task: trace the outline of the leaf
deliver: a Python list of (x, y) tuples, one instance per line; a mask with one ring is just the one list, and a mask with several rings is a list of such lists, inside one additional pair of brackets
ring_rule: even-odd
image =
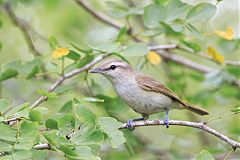
[(45, 123), (46, 128), (54, 129), (58, 129), (58, 122), (56, 120), (52, 119), (47, 119)]
[(0, 124), (0, 132), (1, 130), (0, 135), (0, 139), (8, 141), (15, 142), (16, 140), (16, 135), (17, 131), (9, 126), (8, 125)]
[(40, 72), (40, 67), (38, 66), (34, 66), (30, 73), (28, 74), (26, 79), (30, 79), (36, 75), (36, 74)]
[(189, 10), (191, 8), (190, 5), (187, 4), (182, 2), (179, 0), (169, 0), (169, 2), (168, 2), (166, 11), (167, 13), (166, 20), (167, 22), (171, 22), (175, 20), (184, 16)]
[(42, 89), (38, 89), (37, 92), (38, 93), (44, 96), (47, 96), (49, 98), (57, 98), (57, 96), (58, 98), (57, 93), (53, 92), (49, 92)]
[(215, 30), (214, 33), (220, 37), (221, 37), (227, 40), (231, 40), (235, 37), (235, 33), (233, 28), (229, 26), (228, 26), (226, 30), (227, 31)]
[(124, 36), (125, 35), (127, 34), (128, 30), (126, 26), (122, 27), (119, 31), (116, 39), (116, 41), (121, 41), (121, 40)]
[(60, 112), (70, 112), (71, 111), (73, 107), (72, 108), (73, 103), (71, 99), (70, 101), (68, 101), (63, 105), (59, 111)]
[(68, 53), (66, 57), (75, 61), (79, 60), (81, 57), (79, 54), (72, 50), (71, 49), (69, 53)]
[(71, 142), (72, 141), (78, 145), (88, 145), (99, 144), (103, 142), (104, 141), (104, 137), (103, 133), (99, 130), (95, 130), (94, 126), (88, 127), (89, 125), (85, 128), (83, 130), (81, 126), (81, 129), (76, 132), (71, 138)]
[(11, 78), (17, 77), (18, 73), (18, 71), (14, 69), (6, 69), (6, 70), (0, 73), (0, 82)]
[(42, 114), (44, 115), (45, 114), (49, 113), (49, 110), (47, 108), (41, 107), (36, 107), (38, 108), (34, 108), (34, 110), (38, 111)]
[(74, 149), (70, 149), (67, 147), (63, 145), (60, 145), (60, 150), (61, 150), (65, 153), (68, 158), (77, 159), (90, 159), (94, 157), (91, 151), (91, 150), (92, 149), (87, 146), (79, 146)]
[(54, 50), (58, 48), (59, 46), (59, 45), (55, 37), (54, 36), (50, 36), (52, 37), (49, 37), (48, 42), (49, 40), (49, 44), (52, 50)]
[(148, 52), (149, 51), (147, 46), (143, 43), (137, 43), (130, 45), (123, 49), (120, 53), (121, 55), (126, 56), (142, 56), (147, 54)]
[(231, 110), (232, 112), (239, 113), (240, 111), (240, 107), (238, 107), (236, 108)]
[(197, 156), (195, 159), (196, 160), (215, 160), (211, 153), (206, 150), (202, 150)]
[(77, 104), (79, 105), (75, 105), (75, 114), (77, 118), (78, 119), (82, 122), (88, 124), (93, 124), (93, 126), (96, 122), (96, 117), (90, 110), (85, 107), (81, 106), (83, 105)]
[(14, 145), (14, 149), (19, 150), (29, 150), (33, 147), (34, 143), (30, 141), (26, 141), (28, 142), (19, 142)]
[(0, 116), (6, 111), (10, 108), (9, 107), (10, 103), (6, 100), (4, 99), (0, 99)]
[(180, 41), (186, 46), (192, 49), (196, 52), (202, 51), (201, 50), (201, 46), (196, 43), (183, 40)]
[(93, 49), (89, 48), (91, 49), (82, 49), (75, 45), (76, 44), (70, 43), (71, 45), (72, 46), (77, 50), (81, 52), (81, 53), (90, 54), (93, 52)]
[(216, 49), (212, 47), (208, 47), (207, 50), (207, 54), (212, 57), (215, 61), (221, 64), (224, 64), (224, 56), (221, 55)]
[(118, 52), (119, 50), (119, 45), (117, 43), (109, 42), (105, 42), (107, 43), (102, 43), (95, 46), (91, 46), (92, 49), (102, 52), (106, 52), (109, 53), (114, 52)]
[(12, 150), (12, 145), (9, 144), (5, 142), (0, 141), (0, 152), (8, 152)]
[(197, 5), (192, 8), (188, 13), (186, 17), (186, 21), (189, 22), (193, 23), (194, 22), (201, 22), (207, 20), (208, 20), (214, 16), (217, 10), (217, 8), (213, 5), (210, 3), (201, 3)]
[(57, 59), (67, 55), (71, 52), (70, 51), (68, 48), (60, 47), (62, 48), (58, 48), (53, 51), (52, 56), (54, 59)]
[(161, 56), (154, 51), (149, 51), (148, 55), (147, 53), (147, 58), (150, 63), (156, 65), (160, 64), (162, 59), (161, 60)]
[(43, 160), (47, 159), (48, 153), (47, 151), (43, 150), (33, 150), (32, 153), (33, 153), (31, 159), (34, 160)]
[(104, 102), (104, 99), (100, 99), (92, 97), (84, 97), (86, 98), (82, 98), (81, 100), (89, 102)]
[(151, 29), (155, 28), (159, 26), (159, 22), (164, 20), (165, 18), (165, 11), (164, 6), (156, 4), (151, 4), (147, 6), (144, 9), (144, 15), (143, 17), (144, 21), (144, 25), (149, 28)]
[(119, 147), (122, 143), (123, 144), (126, 140), (123, 135), (123, 134), (119, 129), (122, 125), (123, 124), (119, 122), (115, 119), (110, 117), (98, 117), (98, 121), (101, 131), (107, 134), (110, 140), (111, 146), (115, 148)]
[(14, 151), (12, 155), (12, 158), (15, 160), (26, 160), (31, 158), (32, 154), (33, 153), (26, 150), (17, 150), (19, 151)]
[(38, 122), (39, 123), (43, 120), (43, 116), (42, 116), (41, 112), (38, 111), (34, 109), (33, 109), (29, 112), (29, 116), (30, 120), (32, 120), (34, 122)]
[(186, 25), (186, 27), (197, 39), (202, 40), (203, 40), (203, 36), (202, 35), (194, 26), (189, 23)]

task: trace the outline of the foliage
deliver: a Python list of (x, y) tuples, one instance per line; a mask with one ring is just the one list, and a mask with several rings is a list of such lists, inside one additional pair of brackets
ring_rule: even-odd
[[(161, 80), (179, 96), (194, 104), (202, 106), (211, 112), (211, 117), (216, 117), (229, 111), (232, 118), (223, 123), (219, 120), (220, 125), (216, 125), (217, 129), (227, 129), (230, 134), (237, 139), (240, 133), (238, 123), (239, 117), (233, 115), (239, 115), (240, 91), (236, 86), (236, 82), (240, 79), (240, 72), (239, 65), (230, 65), (229, 60), (239, 60), (240, 39), (234, 31), (233, 22), (225, 23), (229, 25), (218, 24), (219, 17), (216, 12), (220, 12), (218, 5), (208, 2), (191, 4), (180, 0), (154, 0), (147, 3), (143, 1), (132, 1), (133, 3), (126, 4), (122, 2), (107, 1), (105, 7), (107, 15), (124, 24), (117, 31), (113, 31), (107, 26), (100, 24), (97, 19), (91, 18), (75, 3), (61, 0), (51, 1), (17, 0), (19, 1), (0, 1), (0, 5), (6, 10), (6, 15), (0, 15), (0, 23), (1, 33), (6, 39), (0, 38), (1, 60), (0, 75), (0, 100), (0, 159), (12, 159), (16, 160), (29, 159), (50, 159), (55, 156), (59, 158), (96, 160), (103, 159), (140, 159), (144, 156), (148, 159), (156, 159), (160, 156), (164, 157), (167, 153), (171, 159), (185, 159), (190, 157), (199, 160), (206, 159), (213, 160), (215, 155), (219, 155), (226, 152), (227, 148), (206, 136), (191, 131), (194, 129), (180, 129), (172, 127), (168, 130), (148, 128), (138, 129), (137, 134), (124, 130), (118, 130), (129, 117), (137, 117), (138, 115), (128, 109), (119, 98), (112, 94), (112, 88), (100, 78), (88, 74), (89, 65), (96, 57), (111, 55), (127, 61), (137, 68), (148, 73)], [(204, 74), (180, 65), (171, 60), (171, 55), (177, 55), (206, 67), (213, 67), (212, 71)], [(188, 119), (193, 122), (201, 119), (180, 110), (177, 114), (170, 115), (172, 119)], [(154, 45), (163, 45), (167, 44), (176, 44), (176, 47), (156, 50), (149, 50)], [(33, 106), (38, 96), (45, 98), (37, 106)], [(67, 74), (79, 71), (77, 75), (67, 77), (68, 82), (64, 83)], [(36, 149), (42, 144), (49, 144), (50, 148)], [(8, 14), (6, 4), (10, 5), (13, 14)], [(34, 18), (34, 23), (27, 18), (30, 12)], [(9, 19), (14, 22), (19, 17), (20, 24), (10, 23)], [(52, 85), (56, 79), (61, 82), (56, 86)], [(9, 29), (14, 26), (19, 27), (17, 31)], [(37, 31), (49, 36), (49, 38), (40, 35)], [(93, 2), (98, 6), (104, 2)], [(211, 146), (206, 150), (202, 150), (205, 146)], [(150, 118), (159, 118), (157, 114)], [(198, 145), (196, 136), (200, 139)], [(168, 55), (163, 56), (162, 51)], [(17, 37), (10, 40), (9, 37)], [(229, 11), (223, 10), (224, 14)], [(33, 54), (37, 52), (41, 55)]]

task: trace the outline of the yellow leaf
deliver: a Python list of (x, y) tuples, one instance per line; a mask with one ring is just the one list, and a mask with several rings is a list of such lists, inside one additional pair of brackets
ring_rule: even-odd
[(67, 48), (60, 48), (56, 49), (52, 54), (52, 57), (55, 59), (65, 56), (69, 54), (69, 49)]
[(227, 40), (232, 40), (234, 38), (235, 34), (234, 29), (231, 27), (227, 27), (226, 31), (216, 30), (214, 32), (215, 34)]
[(208, 47), (207, 50), (207, 54), (210, 56), (216, 61), (221, 64), (224, 64), (224, 56), (221, 55), (216, 49), (212, 47)]
[(161, 56), (154, 51), (149, 51), (147, 55), (147, 60), (148, 58), (149, 62), (155, 65), (162, 63), (161, 62)]

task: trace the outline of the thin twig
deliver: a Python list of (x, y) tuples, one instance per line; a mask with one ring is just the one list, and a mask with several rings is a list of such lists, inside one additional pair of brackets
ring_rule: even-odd
[(227, 160), (232, 153), (237, 149), (235, 148), (233, 148), (226, 156), (224, 159), (225, 160)]
[[(202, 123), (192, 122), (186, 121), (170, 120), (169, 123), (169, 125), (173, 125), (186, 126), (190, 127), (197, 128), (204, 131), (209, 133), (215, 136), (231, 145), (234, 148), (240, 148), (240, 142), (235, 141), (226, 136), (211, 128)], [(133, 127), (151, 126), (156, 125), (163, 125), (165, 124), (164, 121), (158, 120), (148, 120), (144, 121), (139, 121), (133, 122)], [(123, 129), (126, 128), (127, 124), (123, 124), (123, 126), (119, 129)]]
[(223, 118), (229, 116), (239, 114), (240, 112), (233, 112), (235, 113), (231, 113), (220, 116), (214, 117), (202, 123), (207, 124), (210, 122), (214, 120)]
[[(209, 133), (218, 138), (224, 141), (232, 146), (234, 150), (232, 152), (231, 151), (229, 155), (235, 150), (237, 149), (235, 148), (240, 148), (240, 142), (235, 141), (217, 131), (202, 123), (192, 122), (188, 121), (170, 120), (169, 123), (169, 125), (185, 126), (199, 129)], [(132, 123), (133, 127), (154, 126), (155, 125), (163, 125), (165, 124), (164, 121), (160, 120), (147, 120), (145, 121), (137, 121)], [(46, 146), (44, 147), (38, 147), (36, 148), (42, 149), (48, 149), (51, 147), (47, 144), (43, 144), (41, 145), (36, 145), (39, 146)], [(125, 129), (127, 125), (127, 123), (125, 123), (118, 129)], [(34, 147), (35, 149), (36, 147), (36, 146)]]

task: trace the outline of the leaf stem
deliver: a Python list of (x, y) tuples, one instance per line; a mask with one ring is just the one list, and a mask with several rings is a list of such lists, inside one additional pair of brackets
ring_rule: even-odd
[(214, 117), (204, 122), (204, 124), (208, 124), (210, 122), (214, 120), (223, 118), (229, 116), (234, 115), (240, 113), (240, 112), (233, 112), (235, 113), (224, 114), (226, 115)]

